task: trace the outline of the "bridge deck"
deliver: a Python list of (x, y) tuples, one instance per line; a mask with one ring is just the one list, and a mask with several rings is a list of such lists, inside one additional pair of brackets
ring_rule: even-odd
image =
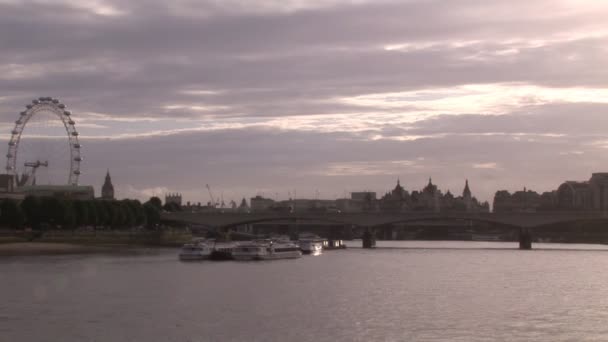
[(271, 213), (228, 213), (224, 212), (210, 213), (175, 212), (173, 213), (163, 213), (161, 217), (165, 220), (190, 224), (196, 224), (216, 228), (222, 228), (248, 224), (270, 222), (303, 222), (322, 224), (349, 225), (367, 227), (374, 227), (391, 224), (447, 220), (461, 220), (491, 223), (519, 228), (533, 228), (557, 223), (596, 220), (608, 220), (608, 214), (599, 212), (549, 212), (527, 213), (431, 213), (421, 212), (399, 213)]

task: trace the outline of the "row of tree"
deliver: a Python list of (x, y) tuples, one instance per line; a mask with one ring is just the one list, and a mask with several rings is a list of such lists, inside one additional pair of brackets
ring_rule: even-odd
[(156, 227), (160, 221), (160, 213), (162, 209), (162, 204), (159, 198), (154, 197), (143, 204), (139, 201), (127, 199), (110, 201), (106, 200), (69, 200), (50, 197), (39, 197), (29, 196), (20, 202), (9, 199), (3, 200), (0, 204), (0, 226), (18, 229), (29, 227), (33, 229), (73, 229), (86, 226), (98, 228), (124, 229), (141, 226), (152, 228)]

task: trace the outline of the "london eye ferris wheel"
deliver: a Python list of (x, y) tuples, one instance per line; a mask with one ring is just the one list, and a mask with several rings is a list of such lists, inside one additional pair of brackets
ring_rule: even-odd
[(63, 185), (77, 185), (80, 173), (81, 153), (81, 145), (78, 139), (79, 134), (76, 129), (72, 114), (58, 99), (47, 97), (40, 97), (27, 105), (25, 110), (20, 112), (12, 131), (8, 145), (6, 168), (6, 173), (13, 176), (18, 186), (40, 184), (38, 178), (50, 184)]

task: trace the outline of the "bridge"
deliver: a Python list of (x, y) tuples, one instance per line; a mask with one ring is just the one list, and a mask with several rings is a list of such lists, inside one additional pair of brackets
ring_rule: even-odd
[(608, 220), (608, 213), (596, 211), (592, 212), (585, 212), (581, 211), (569, 212), (562, 211), (558, 212), (484, 213), (447, 212), (364, 213), (286, 213), (270, 212), (248, 213), (221, 212), (175, 212), (162, 214), (162, 219), (166, 221), (204, 226), (210, 229), (219, 230), (229, 230), (235, 227), (249, 224), (278, 222), (339, 225), (362, 228), (367, 231), (374, 230), (394, 224), (402, 224), (433, 221), (465, 221), (495, 224), (511, 228), (519, 232), (521, 249), (529, 249), (531, 245), (531, 233), (536, 229), (555, 224), (586, 221)]

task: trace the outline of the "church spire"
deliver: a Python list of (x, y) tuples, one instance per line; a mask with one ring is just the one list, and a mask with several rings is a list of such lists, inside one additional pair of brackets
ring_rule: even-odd
[(468, 182), (468, 178), (465, 182), (465, 187), (463, 191), (463, 197), (471, 197), (471, 193)]
[(425, 192), (431, 194), (435, 194), (437, 191), (437, 186), (433, 185), (431, 176), (430, 178), (429, 176), (429, 181), (427, 185), (424, 187), (423, 192)]

